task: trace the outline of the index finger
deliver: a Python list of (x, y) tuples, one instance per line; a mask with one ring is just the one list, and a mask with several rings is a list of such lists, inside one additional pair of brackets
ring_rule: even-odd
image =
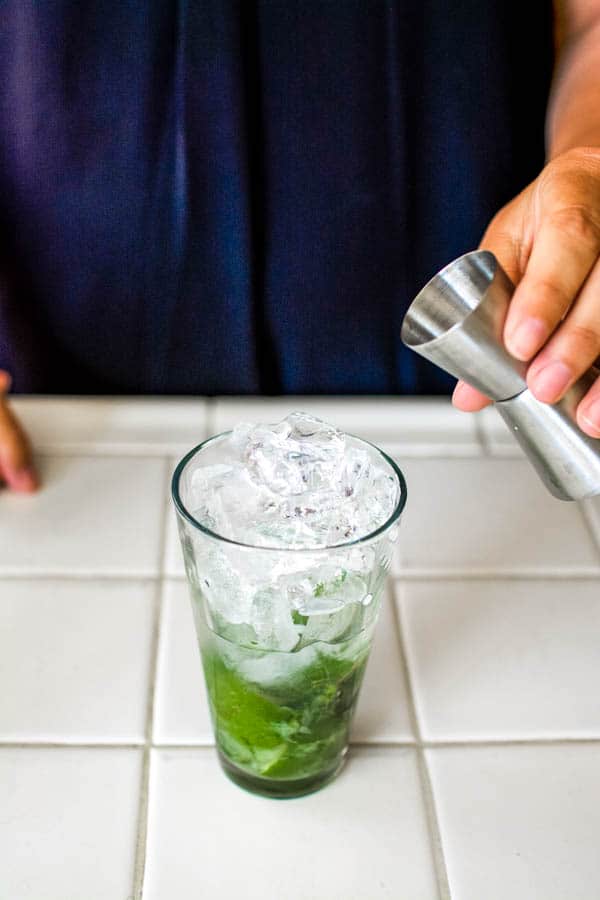
[(544, 218), (535, 239), (525, 272), (516, 289), (510, 304), (504, 331), (504, 341), (510, 353), (518, 359), (525, 361), (531, 359), (543, 345), (568, 311), (578, 292), (597, 259), (600, 251), (600, 227), (582, 206), (570, 206), (555, 210)]

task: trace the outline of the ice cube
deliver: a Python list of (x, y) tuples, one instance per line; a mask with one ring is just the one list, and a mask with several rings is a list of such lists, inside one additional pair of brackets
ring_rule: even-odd
[(287, 598), (281, 596), (279, 592), (268, 586), (255, 593), (252, 602), (250, 622), (256, 634), (258, 646), (262, 648), (286, 652), (292, 651), (299, 641), (298, 629), (294, 623)]
[(304, 647), (317, 643), (338, 643), (348, 639), (361, 631), (362, 627), (363, 609), (362, 604), (350, 603), (331, 613), (315, 613), (309, 616), (302, 632), (300, 647)]

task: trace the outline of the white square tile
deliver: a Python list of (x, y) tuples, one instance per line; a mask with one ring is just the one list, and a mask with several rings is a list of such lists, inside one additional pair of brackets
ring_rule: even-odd
[(164, 588), (156, 682), (153, 737), (154, 743), (213, 743), (213, 734), (208, 703), (187, 584), (183, 581), (166, 583)]
[(337, 397), (291, 396), (279, 398), (218, 398), (210, 415), (210, 429), (216, 433), (230, 429), (241, 421), (276, 422), (294, 410), (302, 410), (325, 420), (342, 430), (371, 441), (393, 455), (439, 454), (445, 452), (452, 454), (477, 454), (480, 449), (473, 417), (459, 412), (453, 408), (449, 400), (381, 397)]
[(600, 580), (583, 581), (437, 581), (403, 584), (398, 590), (409, 663), (422, 735), (426, 740), (515, 739), (559, 737), (600, 737), (600, 705), (597, 694), (600, 681)]
[(121, 749), (77, 749), (39, 748), (17, 749), (0, 748), (0, 895), (7, 900), (68, 900), (81, 897), (87, 900), (125, 900), (132, 897), (132, 892), (139, 790), (141, 774), (141, 751)]
[(165, 499), (166, 481), (166, 463), (159, 459), (116, 457), (64, 457), (42, 457), (40, 464), (43, 486), (39, 493), (31, 495), (17, 495), (0, 490), (0, 573), (36, 574), (90, 573), (145, 576), (157, 573), (159, 558), (159, 534)]
[(499, 572), (551, 574), (576, 570), (582, 573), (594, 574), (600, 572), (599, 557), (577, 504), (557, 500), (548, 493), (527, 461), (512, 458), (435, 459), (406, 460), (404, 466), (408, 489), (408, 499), (402, 518), (395, 571), (407, 569), (420, 573), (437, 572), (485, 574)]
[(380, 414), (374, 409), (372, 415), (377, 417), (381, 431), (378, 436), (382, 449), (401, 461), (404, 456), (467, 456), (482, 454), (482, 447), (479, 440), (474, 416), (456, 410), (449, 400), (406, 398), (402, 398), (396, 411), (383, 409)]
[(12, 399), (13, 408), (29, 435), (35, 448), (44, 452), (58, 452), (80, 453), (96, 452), (162, 454), (169, 452), (185, 453), (205, 438), (207, 401), (203, 398), (176, 398), (170, 397), (150, 398), (54, 397), (23, 396)]
[(348, 765), (336, 781), (320, 792), (304, 798), (282, 802), (256, 797), (231, 784), (221, 772), (213, 750), (154, 751), (151, 770), (150, 807), (144, 900), (189, 896), (190, 885), (202, 885), (203, 894), (213, 900), (243, 897), (247, 900), (264, 900), (265, 896), (293, 900), (325, 897), (329, 900), (371, 900), (405, 897), (414, 900), (433, 900), (438, 897), (414, 752), (397, 748), (362, 748), (353, 753)]
[(37, 580), (0, 580), (0, 738), (9, 741), (131, 742), (144, 741), (155, 588), (150, 583), (76, 580)]
[(490, 453), (494, 455), (524, 457), (524, 453), (514, 435), (493, 405), (476, 414), (481, 427), (484, 441)]
[(452, 900), (579, 900), (592, 900), (597, 897), (600, 883), (600, 855), (597, 850), (600, 827), (600, 745), (573, 745), (435, 749), (428, 753)]
[[(214, 739), (187, 586), (184, 582), (172, 582), (165, 586), (156, 692), (154, 736), (154, 743), (210, 743)], [(363, 742), (409, 741), (413, 739), (408, 709), (408, 701), (392, 607), (391, 597), (385, 596), (373, 646), (360, 695), (352, 731), (352, 740)]]

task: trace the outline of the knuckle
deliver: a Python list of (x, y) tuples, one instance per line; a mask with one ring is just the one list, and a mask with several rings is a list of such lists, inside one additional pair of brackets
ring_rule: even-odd
[(573, 299), (564, 287), (558, 282), (550, 278), (537, 280), (530, 295), (537, 301), (536, 306), (541, 300), (546, 311), (545, 316), (553, 319), (562, 318), (568, 308), (571, 304)]
[(569, 334), (570, 342), (577, 347), (578, 353), (582, 354), (588, 359), (595, 359), (600, 349), (600, 332), (592, 327), (580, 324), (572, 324), (569, 329)]
[(568, 237), (586, 246), (600, 248), (600, 223), (598, 219), (588, 207), (578, 205), (565, 207), (554, 211), (550, 217), (551, 224), (562, 232)]
[(600, 148), (592, 146), (581, 146), (571, 148), (563, 152), (555, 161), (559, 165), (563, 164), (570, 170), (575, 167), (577, 171), (589, 172), (596, 174), (600, 165)]
[(501, 212), (489, 223), (480, 243), (481, 248), (492, 250), (505, 268), (510, 269), (516, 265), (520, 273), (524, 271), (529, 251), (522, 240), (511, 231), (504, 219), (497, 219)]

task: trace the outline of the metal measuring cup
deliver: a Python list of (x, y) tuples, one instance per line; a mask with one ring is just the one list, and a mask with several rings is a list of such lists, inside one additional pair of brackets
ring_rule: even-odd
[(577, 424), (575, 414), (577, 405), (600, 372), (592, 368), (574, 384), (557, 404), (539, 402), (528, 389), (525, 379), (527, 364), (512, 358), (502, 344), (502, 331), (514, 286), (492, 252), (482, 250), (468, 253), (451, 262), (430, 280), (414, 299), (405, 316), (400, 337), (405, 345), (453, 375), (478, 389), (495, 401), (495, 407), (515, 436), (549, 491), (560, 500), (577, 500), (600, 494), (600, 441), (585, 434)]

